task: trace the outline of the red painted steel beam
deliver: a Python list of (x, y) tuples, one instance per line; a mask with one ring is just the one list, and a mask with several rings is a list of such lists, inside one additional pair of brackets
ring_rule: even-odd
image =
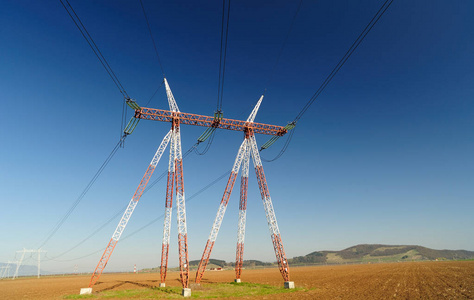
[(175, 112), (159, 109), (143, 107), (135, 110), (135, 118), (166, 122), (171, 122), (175, 119), (179, 119), (181, 124), (209, 127), (213, 127), (230, 130), (241, 131), (245, 131), (250, 129), (255, 133), (278, 136), (283, 136), (288, 132), (283, 126), (280, 126), (258, 123), (223, 118), (219, 119), (209, 116), (179, 112)]

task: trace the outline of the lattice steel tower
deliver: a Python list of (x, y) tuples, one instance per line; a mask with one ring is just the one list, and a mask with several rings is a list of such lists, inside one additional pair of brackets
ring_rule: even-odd
[(235, 270), (236, 276), (236, 282), (240, 282), (242, 270), (244, 245), (246, 216), (247, 196), (249, 165), (249, 158), (251, 155), (258, 180), (259, 187), (274, 248), (275, 253), (281, 274), (285, 282), (285, 287), (290, 288), (294, 288), (294, 283), (290, 282), (289, 273), (289, 268), (271, 199), (257, 145), (253, 128), (251, 127), (263, 99), (262, 95), (246, 122), (248, 126), (244, 131), (246, 136), (239, 149), (230, 175), (207, 242), (196, 274), (195, 282), (200, 283), (206, 268), (224, 216), (241, 164), (242, 166), (239, 213), (238, 229)]
[[(168, 186), (166, 196), (166, 210), (164, 230), (163, 247), (167, 251), (163, 251), (162, 258), (167, 263), (168, 258), (169, 240), (173, 193), (176, 193), (178, 233), (179, 262), (180, 270), (180, 277), (183, 289), (187, 289), (189, 282), (189, 273), (186, 220), (184, 185), (180, 129), (180, 119), (176, 117), (179, 112), (179, 110), (166, 78), (164, 80), (170, 110), (171, 124), (171, 130), (166, 134), (147, 169), (137, 189), (123, 215), (90, 280), (89, 289), (96, 283), (105, 268), (110, 257), (123, 232), (159, 161), (168, 144), (170, 143), (170, 153), (168, 175)], [(138, 123), (139, 119), (131, 119), (125, 130), (125, 134), (129, 134), (134, 130)], [(129, 98), (127, 102), (134, 110), (140, 107), (133, 101)], [(166, 264), (164, 270), (164, 277), (166, 277)], [(175, 190), (173, 187), (175, 183)]]
[(209, 137), (217, 128), (245, 132), (245, 138), (240, 148), (217, 215), (197, 273), (196, 282), (200, 282), (211, 253), (235, 180), (241, 164), (243, 165), (239, 222), (239, 231), (237, 249), (236, 278), (240, 279), (242, 265), (245, 228), (245, 215), (249, 161), (251, 155), (254, 163), (275, 251), (282, 275), (285, 280), (285, 286), (289, 281), (289, 270), (269, 193), (256, 143), (254, 134), (259, 133), (273, 136), (266, 145), (270, 145), (294, 127), (289, 125), (285, 127), (258, 123), (253, 122), (261, 103), (263, 95), (259, 100), (248, 119), (244, 121), (223, 118), (222, 113), (217, 111), (214, 117), (180, 112), (168, 83), (165, 77), (164, 82), (170, 110), (165, 110), (140, 107), (134, 100), (127, 98), (127, 104), (136, 112), (124, 130), (125, 135), (131, 134), (137, 126), (140, 119), (144, 119), (171, 123), (171, 130), (166, 134), (157, 150), (109, 242), (90, 280), (89, 287), (85, 293), (90, 293), (92, 286), (96, 283), (106, 266), (132, 214), (168, 144), (170, 144), (170, 150), (165, 205), (165, 210), (160, 271), (161, 280), (160, 287), (165, 287), (167, 272), (173, 200), (176, 199), (178, 231), (178, 240), (180, 279), (182, 284), (184, 296), (190, 296), (189, 281), (189, 267), (183, 170), (180, 128), (182, 124), (208, 127), (198, 140), (203, 141)]

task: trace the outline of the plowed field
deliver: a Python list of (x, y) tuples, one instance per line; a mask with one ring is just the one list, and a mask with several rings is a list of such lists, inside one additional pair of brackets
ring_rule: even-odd
[[(380, 264), (305, 267), (295, 267), (291, 269), (291, 279), (301, 290), (289, 293), (250, 297), (244, 297), (250, 299), (389, 299), (474, 299), (474, 262), (469, 260), (464, 262), (423, 262)], [(0, 299), (63, 299), (68, 295), (78, 294), (80, 289), (87, 286), (90, 276), (46, 276), (39, 279), (33, 278), (22, 278), (15, 280), (0, 280)], [(94, 288), (94, 294), (99, 296), (106, 291), (112, 291), (136, 289), (148, 289), (159, 285), (159, 274), (104, 274)], [(279, 286), (283, 285), (282, 279), (277, 269), (243, 270), (242, 281)], [(207, 271), (202, 282), (202, 287), (211, 288), (213, 283), (222, 283), (234, 281), (234, 270), (226, 271)], [(167, 286), (179, 286), (178, 275), (177, 271), (168, 273)]]

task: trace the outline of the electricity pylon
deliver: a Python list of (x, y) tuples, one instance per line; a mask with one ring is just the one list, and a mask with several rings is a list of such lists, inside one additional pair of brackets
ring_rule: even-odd
[[(212, 228), (196, 273), (196, 283), (200, 283), (206, 268), (222, 222), (233, 187), (241, 165), (242, 165), (241, 192), (240, 196), (239, 215), (235, 270), (236, 274), (236, 282), (240, 282), (240, 278), (242, 271), (245, 231), (248, 180), (249, 162), (249, 156), (251, 156), (253, 161), (263, 202), (272, 241), (280, 272), (285, 282), (285, 288), (294, 288), (294, 283), (290, 282), (288, 261), (285, 254), (281, 237), (272, 203), (256, 141), (253, 128), (249, 126), (245, 131), (245, 137), (239, 149), (230, 175), (221, 201)], [(260, 106), (263, 96), (262, 96), (248, 118), (246, 123), (251, 124), (254, 120)]]
[[(168, 260), (173, 197), (176, 196), (180, 277), (183, 288), (183, 296), (190, 296), (189, 281), (189, 268), (185, 200), (180, 125), (192, 125), (208, 127), (198, 139), (201, 143), (206, 139), (218, 128), (245, 132), (249, 139), (255, 133), (272, 135), (272, 142), (287, 133), (292, 127), (285, 127), (252, 122), (263, 97), (259, 101), (256, 107), (247, 121), (243, 121), (223, 118), (222, 112), (215, 113), (214, 117), (180, 112), (168, 83), (165, 77), (164, 81), (170, 110), (140, 107), (133, 99), (127, 99), (127, 104), (136, 112), (124, 130), (125, 135), (131, 134), (141, 119), (167, 122), (171, 122), (171, 129), (162, 141), (121, 219), (92, 276), (86, 293), (91, 293), (92, 287), (98, 280), (106, 266), (108, 261), (126, 226), (166, 147), (170, 143), (170, 153), (165, 204), (165, 216), (163, 230), (162, 251), (160, 271), (161, 281), (160, 286), (165, 286)], [(248, 147), (252, 144), (247, 141)]]
[(17, 262), (14, 262), (8, 261), (7, 265), (5, 265), (1, 267), (0, 268), (1, 269), (0, 274), (1, 274), (0, 279), (7, 278), (10, 276), (10, 271), (9, 273), (10, 268), (10, 264), (15, 263)]
[[(176, 189), (178, 224), (179, 256), (181, 282), (184, 290), (188, 288), (189, 278), (188, 249), (187, 251), (187, 234), (184, 187), (181, 143), (180, 130), (180, 122), (179, 118), (173, 118), (171, 123), (171, 129), (163, 139), (145, 173), (136, 191), (122, 217), (94, 272), (89, 283), (89, 289), (96, 283), (105, 268), (110, 257), (123, 232), (157, 165), (162, 155), (169, 143), (171, 143), (170, 150), (170, 167), (173, 171), (171, 180), (176, 183)], [(171, 114), (180, 112), (179, 110), (166, 78), (164, 80)], [(126, 132), (130, 125), (136, 127), (137, 123), (133, 120), (127, 125)], [(133, 107), (138, 107), (134, 101), (129, 100), (128, 104)], [(174, 193), (172, 189), (166, 192)]]
[(18, 277), (19, 268), (20, 268), (23, 261), (24, 257), (26, 253), (37, 253), (37, 278), (40, 278), (40, 269), (41, 253), (45, 253), (48, 252), (40, 249), (34, 250), (28, 250), (24, 248), (25, 249), (17, 251), (17, 253), (22, 253), (20, 260), (17, 261), (17, 265), (16, 270), (12, 278), (12, 279), (16, 279), (14, 278)]

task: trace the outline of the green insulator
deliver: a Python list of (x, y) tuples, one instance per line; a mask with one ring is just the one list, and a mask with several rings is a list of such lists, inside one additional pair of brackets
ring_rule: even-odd
[(216, 111), (214, 114), (214, 120), (221, 120), (223, 117), (223, 112), (221, 111)]
[(271, 138), (265, 143), (261, 146), (261, 149), (266, 149), (276, 142), (279, 138), (279, 136), (274, 136)]
[(125, 128), (124, 131), (125, 134), (129, 135), (134, 131), (138, 124), (140, 120), (140, 119), (133, 117), (132, 117)]
[(141, 108), (134, 100), (130, 99), (129, 98), (126, 102), (129, 107), (135, 110), (140, 110)]
[[(262, 145), (260, 150), (266, 149), (268, 148), (276, 142), (280, 137), (281, 136), (274, 136), (267, 141), (267, 142)], [(290, 122), (292, 123), (288, 123), (284, 128), (285, 129), (288, 131), (294, 129), (296, 126), (296, 122)]]
[(206, 129), (201, 136), (198, 139), (197, 138), (198, 142), (203, 142), (209, 138), (211, 134), (215, 131), (216, 128), (212, 127), (210, 127)]

